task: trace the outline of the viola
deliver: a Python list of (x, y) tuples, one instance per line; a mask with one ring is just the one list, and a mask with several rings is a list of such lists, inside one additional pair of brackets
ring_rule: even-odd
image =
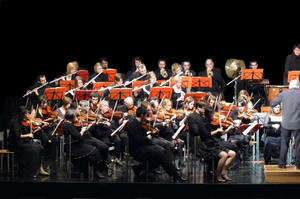
[(159, 132), (159, 129), (155, 127), (154, 127), (148, 123), (147, 122), (143, 122), (145, 123), (142, 123), (142, 128), (148, 131), (149, 131), (151, 132), (146, 134), (154, 134)]
[(44, 124), (50, 124), (47, 122), (42, 121), (42, 119), (40, 118), (31, 118), (31, 115), (30, 114), (26, 114), (24, 118), (21, 122), (22, 125), (26, 127), (27, 127), (31, 126), (33, 130), (34, 129), (35, 129), (42, 126)]
[(124, 117), (123, 116), (123, 112), (121, 111), (115, 111), (114, 114), (112, 110), (107, 111), (109, 112), (103, 114), (104, 117), (109, 118), (113, 117), (118, 118)]
[(47, 115), (52, 118), (53, 118), (57, 117), (58, 113), (57, 111), (53, 111), (50, 106), (46, 106), (48, 107), (42, 109), (42, 113), (43, 115)]

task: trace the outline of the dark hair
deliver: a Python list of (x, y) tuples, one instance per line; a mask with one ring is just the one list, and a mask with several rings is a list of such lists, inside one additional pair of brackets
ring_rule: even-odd
[(166, 63), (166, 59), (160, 58), (162, 59), (158, 59), (158, 64), (161, 60), (162, 61)]
[(36, 79), (37, 82), (40, 82), (40, 78), (43, 77), (45, 77), (45, 75), (41, 74), (42, 75), (38, 75)]
[(72, 102), (70, 106), (70, 108), (75, 109), (77, 109), (78, 105), (78, 103), (76, 102)]
[(183, 62), (181, 63), (183, 67), (183, 63), (186, 62), (190, 63), (190, 64), (192, 63), (188, 60), (183, 60), (185, 61), (181, 61)]
[(208, 105), (206, 101), (204, 100), (198, 100), (195, 105), (196, 110), (198, 108), (204, 108), (208, 107)]
[(92, 98), (95, 97), (93, 98), (97, 97), (99, 101), (100, 97), (100, 96), (98, 92), (97, 91), (93, 91), (92, 93), (91, 91), (90, 98)]
[(100, 62), (104, 61), (108, 62), (109, 61), (107, 57), (102, 57), (100, 60)]
[(72, 121), (76, 116), (76, 110), (72, 108), (70, 108), (66, 111), (65, 118), (67, 120)]
[(298, 48), (300, 49), (300, 43), (298, 43), (294, 45), (293, 49)]
[(147, 114), (147, 110), (145, 108), (141, 107), (139, 107), (138, 109), (137, 107), (136, 113), (136, 117), (142, 117), (146, 115)]

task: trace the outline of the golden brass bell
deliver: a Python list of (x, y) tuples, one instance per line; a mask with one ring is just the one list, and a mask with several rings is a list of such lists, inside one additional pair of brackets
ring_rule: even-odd
[(234, 59), (230, 59), (226, 61), (225, 68), (226, 75), (230, 78), (234, 79), (235, 78), (239, 76), (242, 70), (246, 68), (245, 64), (243, 60)]

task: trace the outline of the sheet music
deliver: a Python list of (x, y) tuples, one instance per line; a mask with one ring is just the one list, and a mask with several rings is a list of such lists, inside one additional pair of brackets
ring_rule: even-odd
[(243, 134), (246, 135), (257, 125), (257, 121), (254, 121), (244, 132), (243, 130)]

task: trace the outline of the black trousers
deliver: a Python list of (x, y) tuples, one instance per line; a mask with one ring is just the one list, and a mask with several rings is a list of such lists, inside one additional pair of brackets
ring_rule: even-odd
[(294, 135), (295, 141), (295, 147), (296, 153), (295, 160), (295, 164), (299, 169), (300, 167), (300, 143), (299, 145), (300, 139), (300, 129), (294, 130), (289, 130), (282, 127), (281, 128), (281, 142), (280, 159), (280, 164), (281, 164), (285, 165), (286, 163), (287, 155), (289, 144), (292, 134)]

